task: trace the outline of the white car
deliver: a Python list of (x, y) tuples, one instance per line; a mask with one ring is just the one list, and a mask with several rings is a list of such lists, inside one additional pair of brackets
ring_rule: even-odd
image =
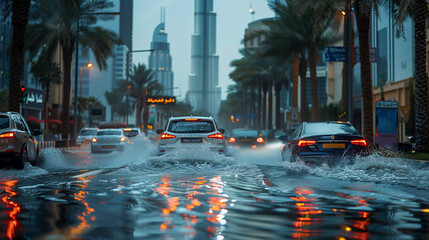
[(201, 117), (187, 116), (185, 117), (171, 117), (168, 122), (165, 130), (161, 129), (157, 130), (157, 133), (160, 134), (160, 139), (158, 145), (159, 154), (176, 150), (187, 150), (196, 151), (204, 149), (208, 149), (217, 153), (225, 153), (226, 149), (226, 142), (223, 136), (224, 131), (223, 129), (219, 129), (215, 121), (212, 117)]
[(125, 150), (124, 149), (125, 144), (129, 142), (127, 138), (124, 134), (122, 129), (102, 129), (97, 131), (96, 136), (92, 138), (91, 143), (91, 153), (106, 152), (111, 152), (116, 150), (121, 151)]
[(79, 133), (77, 139), (76, 143), (78, 146), (90, 143), (92, 138), (96, 135), (97, 131), (97, 128), (82, 128)]

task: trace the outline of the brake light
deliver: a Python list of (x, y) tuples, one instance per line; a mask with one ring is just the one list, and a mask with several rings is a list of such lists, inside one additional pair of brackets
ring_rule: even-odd
[(209, 135), (208, 138), (217, 139), (223, 139), (223, 135), (219, 133), (217, 133), (215, 134)]
[(95, 143), (99, 141), (94, 137), (94, 139), (93, 137), (91, 141)]
[(125, 141), (125, 137), (121, 137), (120, 142), (124, 142)]
[(350, 142), (354, 145), (365, 146), (367, 146), (366, 140), (364, 139), (359, 139), (355, 140), (351, 140)]
[(169, 139), (176, 138), (176, 136), (168, 134), (165, 134), (165, 133), (161, 135), (161, 139)]
[(258, 137), (257, 140), (258, 143), (263, 143), (264, 141), (265, 140), (261, 137)]
[(132, 129), (122, 129), (125, 131), (132, 131)]
[(0, 134), (0, 138), (11, 138), (15, 137), (15, 134), (13, 132), (10, 132), (6, 133)]
[(298, 145), (298, 146), (302, 147), (304, 146), (308, 146), (312, 145), (316, 143), (316, 141), (312, 140), (299, 140)]
[(233, 137), (232, 137), (230, 138), (229, 138), (228, 142), (233, 143), (237, 140)]
[(192, 118), (190, 119), (185, 119), (185, 121), (198, 121), (199, 119)]

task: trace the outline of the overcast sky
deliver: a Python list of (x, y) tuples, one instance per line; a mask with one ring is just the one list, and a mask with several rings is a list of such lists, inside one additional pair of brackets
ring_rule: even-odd
[[(188, 89), (188, 80), (191, 69), (191, 37), (194, 31), (194, 0), (134, 0), (133, 27), (133, 50), (137, 50), (150, 49), (150, 45), (154, 29), (161, 22), (160, 17), (161, 7), (165, 5), (166, 11), (166, 31), (170, 45), (170, 51), (173, 60), (172, 67), (174, 74), (174, 85), (178, 87), (175, 91), (175, 95), (180, 98), (184, 98)], [(222, 88), (222, 100), (226, 97), (226, 90), (228, 85), (233, 84), (228, 75), (233, 70), (229, 65), (232, 60), (240, 58), (239, 49), (243, 47), (241, 43), (243, 38), (245, 29), (249, 22), (262, 18), (273, 17), (274, 13), (269, 9), (266, 0), (214, 0), (214, 10), (217, 14), (217, 53), (219, 56), (219, 83)], [(148, 64), (148, 53), (133, 53), (133, 64), (142, 63)], [(249, 8), (251, 3), (255, 12), (254, 17), (249, 13)]]

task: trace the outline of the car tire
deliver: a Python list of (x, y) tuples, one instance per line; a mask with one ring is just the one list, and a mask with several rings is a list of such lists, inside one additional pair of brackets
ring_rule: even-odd
[(20, 157), (19, 159), (16, 159), (15, 164), (14, 163), (16, 169), (24, 169), (25, 163), (28, 162), (28, 154), (26, 146), (24, 146), (21, 152)]

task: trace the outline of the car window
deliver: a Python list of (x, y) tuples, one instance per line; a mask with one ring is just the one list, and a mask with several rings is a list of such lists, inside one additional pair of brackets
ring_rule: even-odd
[(303, 135), (307, 136), (316, 135), (328, 135), (343, 134), (347, 134), (358, 135), (358, 134), (354, 127), (350, 125), (346, 124), (330, 123), (308, 123), (305, 127), (303, 133)]
[(138, 135), (139, 133), (139, 131), (137, 130), (130, 130), (128, 131), (124, 131), (124, 135), (128, 137), (134, 137)]
[(169, 124), (168, 129), (169, 132), (176, 133), (207, 133), (215, 131), (215, 129), (214, 125), (212, 121), (193, 121), (180, 120), (176, 121), (173, 121)]
[(13, 119), (15, 122), (16, 128), (19, 130), (23, 131), (27, 131), (20, 118), (16, 116), (14, 116)]
[(10, 121), (9, 122), (9, 117), (7, 116), (0, 116), (0, 129), (5, 129), (10, 127), (9, 123)]
[(96, 135), (97, 131), (95, 130), (81, 130), (79, 134), (79, 136), (92, 136)]
[(19, 116), (19, 118), (25, 129), (25, 131), (28, 131), (26, 132), (31, 133), (30, 129), (27, 124), (23, 117), (21, 116)]
[(120, 135), (123, 133), (120, 131), (98, 131), (97, 134), (97, 136), (101, 136), (112, 135)]
[(232, 136), (237, 137), (258, 137), (258, 131), (254, 130), (234, 130), (232, 134)]

